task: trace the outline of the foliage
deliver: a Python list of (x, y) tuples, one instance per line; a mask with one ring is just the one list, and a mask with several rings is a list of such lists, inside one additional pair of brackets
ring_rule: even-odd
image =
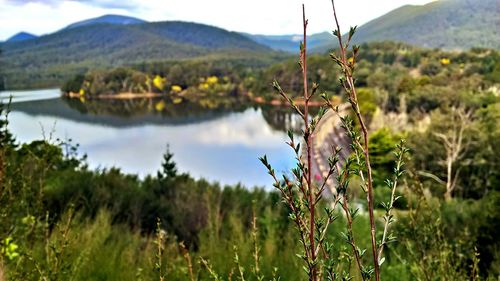
[(82, 75), (76, 75), (71, 79), (65, 82), (63, 86), (61, 87), (61, 91), (68, 93), (72, 92), (73, 93), (79, 93), (82, 88), (82, 85), (84, 81), (85, 77)]
[(383, 128), (376, 131), (371, 134), (369, 139), (370, 143), (369, 149), (371, 154), (371, 163), (374, 170), (373, 175), (374, 181), (374, 185), (377, 187), (384, 185), (385, 179), (389, 178), (394, 168), (395, 157), (393, 151), (401, 138), (402, 140), (402, 136), (392, 133), (389, 128)]

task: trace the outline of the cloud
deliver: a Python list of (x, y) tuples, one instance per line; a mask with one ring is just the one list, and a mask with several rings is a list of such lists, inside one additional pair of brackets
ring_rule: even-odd
[(80, 1), (64, 1), (30, 0), (26, 1), (14, 0), (0, 0), (0, 27), (0, 41), (4, 40), (21, 31), (32, 33), (37, 35), (41, 35), (57, 31), (72, 23), (108, 14), (118, 14), (131, 16), (137, 14), (123, 9), (116, 9), (99, 7)]
[(18, 5), (24, 5), (30, 3), (39, 3), (49, 5), (55, 5), (60, 3), (62, 1), (52, 0), (6, 0), (6, 2), (11, 4)]
[(6, 2), (11, 4), (18, 5), (25, 5), (31, 3), (37, 3), (49, 6), (56, 7), (61, 5), (67, 2), (78, 2), (86, 4), (90, 6), (98, 7), (108, 9), (113, 9), (134, 10), (142, 4), (140, 2), (132, 1), (127, 1), (105, 0), (6, 0)]
[(75, 0), (78, 2), (85, 3), (92, 6), (99, 7), (107, 9), (120, 9), (129, 11), (133, 11), (137, 9), (141, 6), (141, 2), (131, 1), (126, 1), (106, 0)]
[[(304, 0), (255, 0), (251, 1), (217, 0), (206, 1), (194, 0), (132, 0), (126, 1), (106, 0), (0, 0), (0, 41), (5, 39), (20, 31), (24, 31), (40, 35), (56, 31), (74, 22), (108, 14), (117, 14), (137, 17), (149, 21), (157, 21), (174, 20), (189, 21), (213, 25), (229, 30), (259, 34), (300, 34), (302, 30), (302, 15), (301, 6)], [(349, 1), (336, 1), (342, 30), (347, 30), (349, 26), (360, 25), (393, 9), (406, 4), (425, 4), (432, 0), (387, 0), (383, 1), (363, 0), (351, 0)], [(333, 30), (333, 25), (331, 5), (326, 1), (306, 1), (306, 13), (309, 20), (308, 33), (315, 33)]]

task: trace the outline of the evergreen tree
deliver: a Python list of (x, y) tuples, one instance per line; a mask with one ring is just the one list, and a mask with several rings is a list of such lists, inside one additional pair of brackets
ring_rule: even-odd
[(177, 171), (176, 164), (173, 160), (173, 153), (171, 153), (168, 145), (167, 144), (167, 149), (164, 155), (163, 156), (162, 169), (161, 171), (158, 171), (157, 175), (160, 182), (162, 182), (168, 179), (171, 179), (176, 177), (177, 175)]

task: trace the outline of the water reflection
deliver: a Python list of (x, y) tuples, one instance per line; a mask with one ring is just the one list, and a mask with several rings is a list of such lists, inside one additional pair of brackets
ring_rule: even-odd
[(0, 102), (4, 103), (8, 103), (12, 96), (11, 102), (14, 103), (30, 101), (50, 99), (58, 98), (60, 95), (60, 91), (57, 89), (45, 89), (47, 90), (25, 91), (8, 91), (0, 92)]
[(286, 170), (293, 166), (293, 154), (284, 143), (287, 138), (285, 131), (296, 126), (293, 114), (282, 110), (236, 105), (219, 105), (210, 108), (193, 104), (166, 104), (161, 108), (157, 106), (161, 99), (119, 100), (92, 102), (57, 98), (53, 99), (25, 102), (13, 104), (10, 119), (10, 128), (20, 141), (29, 141), (40, 138), (43, 130), (47, 134), (53, 130), (53, 138), (71, 138), (80, 144), (81, 151), (87, 153), (89, 166), (93, 168), (117, 166), (126, 172), (144, 175), (155, 172), (160, 166), (167, 143), (169, 144), (180, 170), (191, 174), (196, 177), (202, 177), (225, 184), (233, 184), (241, 182), (248, 186), (271, 186), (271, 182), (265, 170), (256, 158), (266, 153), (278, 171)]
[(262, 112), (263, 116), (267, 122), (273, 129), (278, 130), (286, 131), (290, 130), (296, 134), (300, 134), (304, 123), (301, 118), (298, 114), (293, 114), (290, 109), (285, 107), (265, 106)]

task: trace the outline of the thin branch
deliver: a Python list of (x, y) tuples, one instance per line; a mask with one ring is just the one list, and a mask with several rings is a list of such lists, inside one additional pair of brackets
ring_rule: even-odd
[(341, 55), (341, 59), (340, 59), (345, 78), (348, 88), (346, 88), (348, 94), (351, 100), (351, 104), (362, 130), (364, 141), (364, 146), (365, 166), (367, 173), (367, 199), (370, 222), (370, 232), (372, 248), (373, 261), (376, 281), (380, 281), (380, 271), (379, 264), (376, 241), (376, 230), (374, 212), (373, 192), (372, 171), (369, 155), (369, 143), (368, 130), (361, 114), (357, 98), (357, 95), (351, 68), (348, 63), (346, 51), (347, 45), (345, 48), (342, 43), (342, 36), (334, 4), (334, 0), (332, 0), (332, 5), (335, 22), (337, 28), (336, 33), (339, 43)]
[(446, 185), (446, 182), (440, 179), (440, 178), (433, 174), (429, 172), (423, 171), (417, 171), (418, 174), (432, 179), (441, 184)]

